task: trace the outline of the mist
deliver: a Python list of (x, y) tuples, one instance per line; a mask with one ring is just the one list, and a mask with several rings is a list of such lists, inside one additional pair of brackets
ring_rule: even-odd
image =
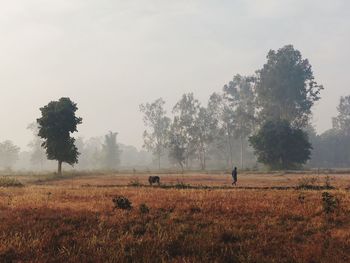
[(103, 143), (103, 138), (109, 131), (118, 132), (117, 141), (122, 152), (120, 167), (134, 167), (138, 164), (143, 167), (156, 167), (151, 153), (146, 153), (142, 136), (145, 129), (139, 105), (162, 97), (166, 102), (165, 107), (170, 116), (173, 107), (183, 94), (192, 92), (201, 104), (205, 106), (212, 92), (221, 92), (224, 85), (230, 81), (235, 74), (251, 75), (265, 63), (267, 52), (271, 49), (276, 50), (287, 44), (293, 44), (312, 65), (315, 78), (325, 87), (318, 102), (312, 110), (313, 114), (312, 122), (318, 135), (332, 128), (332, 117), (336, 116), (340, 96), (349, 95), (346, 79), (347, 64), (350, 58), (350, 52), (348, 48), (350, 23), (350, 4), (346, 0), (332, 1), (251, 1), (175, 1), (107, 1), (23, 1), (13, 1), (0, 3), (0, 33), (2, 37), (0, 62), (1, 118), (0, 141), (10, 140), (22, 150), (18, 168), (27, 167), (31, 149), (28, 145), (33, 139), (33, 133), (26, 127), (40, 117), (40, 107), (61, 97), (70, 97), (79, 107), (77, 114), (84, 119), (74, 136), (88, 142), (93, 138), (100, 138), (100, 148)]

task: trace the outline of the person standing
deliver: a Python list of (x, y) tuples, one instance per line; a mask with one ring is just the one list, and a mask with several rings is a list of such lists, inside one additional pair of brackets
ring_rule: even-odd
[(232, 172), (232, 176), (233, 180), (232, 185), (236, 185), (237, 181), (237, 167), (234, 167), (233, 171)]

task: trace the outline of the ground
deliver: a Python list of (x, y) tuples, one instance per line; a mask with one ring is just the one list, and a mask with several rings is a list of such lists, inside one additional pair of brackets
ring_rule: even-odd
[[(150, 187), (147, 181), (149, 174), (97, 174), (91, 173), (64, 177), (58, 179), (49, 176), (21, 175), (16, 177), (24, 183), (23, 187), (0, 187), (0, 262), (350, 262), (350, 174), (317, 174), (283, 173), (259, 174), (245, 173), (239, 175), (238, 187), (231, 186), (231, 176), (223, 173), (199, 174), (159, 174), (162, 185)], [(116, 209), (112, 200), (115, 196), (126, 196), (132, 203), (132, 210)], [(329, 192), (328, 199), (323, 194)]]

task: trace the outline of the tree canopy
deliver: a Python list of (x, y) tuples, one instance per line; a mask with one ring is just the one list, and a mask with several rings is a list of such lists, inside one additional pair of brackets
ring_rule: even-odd
[(311, 112), (311, 108), (314, 104), (314, 102), (320, 100), (320, 91), (324, 88), (314, 80), (312, 68), (308, 60), (303, 58), (300, 52), (291, 45), (287, 45), (276, 51), (270, 50), (267, 56), (267, 61), (260, 70), (257, 71), (256, 92), (257, 90), (257, 101), (260, 108), (260, 121), (271, 119), (280, 119), (289, 121), (295, 127), (303, 127), (307, 125)]
[(47, 158), (50, 160), (58, 160), (58, 173), (61, 174), (62, 170), (62, 163), (64, 162), (73, 165), (78, 162), (78, 157), (79, 153), (77, 148), (75, 145), (75, 139), (69, 135), (77, 131), (77, 125), (82, 124), (82, 118), (76, 116), (75, 114), (78, 109), (76, 103), (72, 102), (69, 98), (61, 98), (57, 101), (52, 101), (48, 104), (40, 109), (42, 117), (37, 119), (37, 122), (39, 126), (39, 132), (38, 134), (44, 141), (42, 145), (46, 150)]
[(254, 148), (259, 162), (269, 166), (272, 169), (294, 169), (300, 167), (301, 164), (305, 164), (310, 158), (312, 146), (309, 142), (307, 134), (301, 129), (292, 127), (288, 121), (284, 120), (270, 120), (265, 123), (258, 132), (258, 133), (250, 137), (250, 142)]

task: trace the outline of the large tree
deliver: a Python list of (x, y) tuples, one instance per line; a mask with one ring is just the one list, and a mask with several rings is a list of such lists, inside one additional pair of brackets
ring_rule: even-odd
[(256, 119), (255, 117), (256, 109), (255, 101), (254, 82), (255, 78), (251, 77), (242, 76), (238, 74), (234, 76), (232, 81), (225, 85), (223, 89), (224, 93), (224, 98), (227, 100), (232, 112), (232, 118), (231, 122), (233, 125), (233, 129), (235, 137), (239, 139), (240, 143), (240, 158), (241, 168), (245, 167), (244, 166), (244, 144), (248, 137), (254, 131)]
[(73, 165), (78, 162), (78, 157), (79, 153), (77, 148), (75, 145), (75, 139), (70, 134), (77, 131), (77, 125), (82, 124), (82, 118), (76, 116), (77, 104), (72, 101), (68, 98), (62, 98), (57, 101), (52, 101), (47, 105), (41, 108), (40, 109), (42, 117), (37, 119), (39, 130), (38, 134), (44, 141), (42, 145), (46, 150), (47, 158), (50, 160), (58, 160), (58, 174), (62, 174), (62, 163), (64, 162)]
[(187, 153), (189, 145), (188, 136), (187, 138), (186, 131), (182, 125), (180, 125), (179, 119), (175, 117), (173, 123), (171, 124), (168, 139), (167, 147), (169, 151), (169, 153), (168, 151), (170, 161), (171, 161), (179, 165), (183, 171), (186, 164)]
[(298, 168), (308, 160), (310, 159), (311, 151), (312, 147), (308, 140), (307, 133), (301, 129), (292, 127), (288, 121), (284, 120), (271, 120), (264, 123), (258, 133), (250, 137), (250, 142), (254, 148), (259, 162), (263, 163), (273, 169), (293, 169)]
[(208, 150), (210, 143), (214, 140), (215, 136), (215, 132), (217, 128), (218, 121), (215, 117), (215, 114), (209, 109), (204, 107), (200, 107), (199, 110), (198, 115), (195, 120), (195, 133), (197, 144), (197, 149), (198, 157), (202, 170), (206, 170), (206, 163)]
[(165, 102), (161, 97), (152, 103), (140, 104), (140, 111), (144, 113), (144, 117), (143, 119), (145, 126), (150, 130), (145, 130), (143, 135), (144, 141), (144, 147), (149, 151), (153, 153), (157, 158), (158, 164), (158, 168), (161, 169), (161, 158), (164, 154), (166, 148), (168, 137), (171, 120), (166, 116), (166, 112), (164, 108)]
[(267, 63), (263, 65), (263, 68), (257, 71), (257, 80), (256, 85), (257, 97), (257, 101), (260, 108), (260, 119), (262, 122), (269, 119), (278, 120), (287, 120), (295, 127), (303, 127), (307, 125), (311, 112), (311, 108), (314, 104), (314, 102), (320, 99), (320, 92), (323, 87), (315, 81), (311, 66), (308, 60), (303, 58), (300, 52), (291, 45), (287, 45), (276, 51), (270, 50), (267, 56)]
[(198, 146), (198, 136), (196, 124), (196, 120), (198, 116), (200, 109), (200, 104), (198, 100), (194, 98), (193, 93), (189, 93), (182, 96), (182, 97), (173, 108), (173, 112), (175, 115), (174, 119), (174, 123), (177, 128), (181, 127), (181, 134), (183, 142), (183, 145), (186, 145), (185, 154), (185, 164), (186, 168), (189, 168), (190, 160), (195, 154)]

